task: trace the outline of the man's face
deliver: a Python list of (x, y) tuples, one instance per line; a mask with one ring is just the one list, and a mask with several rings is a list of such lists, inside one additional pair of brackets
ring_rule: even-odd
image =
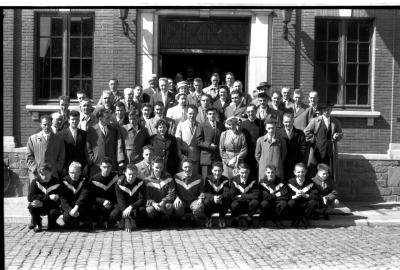
[(134, 115), (130, 115), (129, 118), (129, 123), (134, 126), (138, 125), (139, 121), (139, 117), (138, 117)]
[(305, 168), (298, 166), (296, 166), (294, 170), (294, 175), (295, 175), (297, 179), (304, 179), (305, 177), (306, 172)]
[(216, 118), (216, 113), (213, 109), (212, 111), (208, 111), (207, 114), (207, 119), (212, 122), (215, 122)]
[(219, 90), (219, 95), (222, 100), (226, 100), (228, 96), (228, 91), (226, 89), (222, 88), (220, 89)]
[(156, 88), (157, 84), (157, 80), (150, 80), (149, 82), (149, 86), (152, 88)]
[(286, 100), (290, 98), (290, 96), (289, 92), (290, 92), (288, 88), (283, 88), (281, 92), (283, 99)]
[(220, 179), (220, 176), (221, 178), (223, 172), (223, 168), (216, 166), (214, 166), (211, 171), (214, 179), (216, 180)]
[(51, 177), (51, 171), (50, 171), (46, 169), (40, 169), (39, 171), (39, 175), (41, 179), (43, 182), (47, 182), (50, 181)]
[(107, 106), (105, 107), (110, 107), (111, 105), (112, 100), (111, 95), (110, 93), (103, 93), (103, 103)]
[(163, 113), (163, 111), (164, 107), (157, 105), (156, 105), (154, 109), (154, 112), (156, 116), (161, 117), (162, 117)]
[(159, 87), (161, 91), (165, 93), (166, 92), (169, 90), (169, 86), (167, 81), (163, 80), (159, 81)]
[(265, 171), (265, 175), (266, 175), (268, 181), (272, 181), (275, 180), (275, 171), (270, 169), (271, 168), (267, 168)]
[(151, 111), (149, 107), (143, 107), (142, 109), (142, 113), (145, 118), (149, 118), (150, 116), (150, 111)]
[(60, 106), (60, 110), (63, 111), (67, 111), (69, 106), (69, 102), (64, 100), (60, 100), (59, 104)]
[(52, 123), (53, 127), (57, 128), (61, 127), (62, 121), (63, 123), (63, 117), (61, 116), (59, 116), (55, 118), (52, 120)]
[(174, 81), (172, 79), (168, 79), (168, 83), (169, 89), (173, 89), (174, 87)]
[(51, 124), (49, 120), (44, 118), (41, 121), (41, 127), (44, 133), (45, 132), (47, 134), (51, 132)]
[(136, 98), (140, 98), (143, 92), (143, 91), (142, 87), (136, 87), (134, 90), (134, 95)]
[(207, 96), (202, 96), (200, 102), (201, 100), (201, 107), (204, 108), (208, 108), (210, 105), (210, 98)]
[(184, 95), (180, 95), (182, 96), (179, 96), (178, 100), (178, 104), (183, 107), (184, 106), (186, 105), (186, 96)]
[(181, 87), (180, 87), (178, 91), (179, 93), (183, 93), (187, 94), (189, 92), (188, 87), (189, 86), (183, 86)]
[(211, 82), (213, 86), (217, 86), (219, 83), (219, 77), (216, 76), (212, 76), (211, 78)]
[(116, 111), (115, 109), (116, 114), (120, 119), (124, 117), (125, 115), (125, 108), (122, 106), (116, 106)]
[(126, 169), (125, 174), (124, 172), (127, 182), (130, 184), (132, 184), (136, 178), (137, 176), (137, 172), (130, 169)]
[(73, 181), (77, 181), (79, 178), (81, 173), (80, 169), (74, 167), (74, 168), (69, 169), (69, 172), (68, 173), (70, 177)]
[(111, 171), (112, 165), (110, 163), (106, 163), (104, 162), (100, 164), (102, 165), (100, 167), (101, 171), (101, 175), (104, 177), (110, 176), (109, 175)]
[(269, 124), (271, 123), (267, 124), (266, 125), (265, 129), (266, 129), (268, 135), (273, 136), (275, 135), (276, 130), (276, 126), (273, 124)]
[(228, 86), (232, 85), (234, 79), (232, 75), (228, 74), (225, 79), (226, 83)]
[(279, 94), (278, 93), (274, 93), (272, 96), (272, 103), (276, 106), (278, 106), (280, 102), (281, 98)]
[(131, 102), (133, 99), (134, 93), (131, 91), (127, 91), (129, 92), (125, 92), (124, 95), (124, 99), (129, 102)]
[(197, 93), (201, 93), (202, 92), (203, 84), (201, 82), (195, 81), (194, 80), (193, 86), (195, 90)]
[(190, 122), (194, 122), (196, 118), (197, 114), (197, 111), (191, 108), (189, 108), (187, 112), (187, 117)]
[(102, 125), (105, 126), (110, 124), (111, 117), (110, 113), (106, 112), (102, 115), (104, 116), (99, 118), (101, 119), (99, 119)]
[(256, 111), (255, 107), (251, 106), (250, 106), (248, 107), (247, 108), (246, 112), (248, 116), (248, 117), (250, 120), (254, 120), (256, 117)]
[(80, 105), (81, 109), (81, 111), (84, 113), (82, 114), (88, 115), (91, 111), (90, 102), (87, 100), (83, 100)]
[(146, 149), (142, 151), (144, 152), (143, 153), (142, 155), (146, 163), (150, 163), (151, 160), (153, 155), (151, 150), (147, 149)]
[(78, 116), (70, 116), (69, 118), (69, 122), (70, 126), (72, 129), (76, 129), (78, 125), (80, 120)]
[(288, 130), (291, 130), (293, 126), (294, 121), (292, 117), (290, 117), (284, 116), (283, 119), (283, 123), (284, 127)]
[(188, 176), (192, 175), (192, 172), (193, 166), (191, 162), (184, 162), (182, 165), (182, 169), (185, 175)]
[(318, 94), (315, 92), (311, 92), (309, 95), (309, 102), (310, 106), (314, 107), (315, 106), (318, 104)]
[(331, 114), (332, 110), (332, 107), (328, 106), (326, 108), (322, 109), (322, 113), (325, 117), (329, 118)]
[(109, 88), (112, 92), (116, 92), (118, 87), (118, 82), (114, 80), (110, 80), (109, 83)]
[(261, 107), (262, 108), (266, 108), (268, 104), (268, 102), (266, 98), (258, 98), (258, 102)]
[(325, 170), (319, 170), (318, 172), (318, 176), (320, 177), (322, 181), (325, 181), (329, 175), (329, 172)]
[(240, 96), (237, 94), (232, 94), (231, 98), (233, 103), (236, 105), (239, 105), (240, 103)]
[(294, 93), (293, 98), (294, 102), (296, 105), (300, 105), (302, 101), (302, 98), (301, 94), (297, 93)]
[(236, 90), (240, 92), (242, 92), (242, 90), (243, 86), (242, 86), (241, 82), (236, 82), (238, 81), (234, 82), (233, 86), (234, 90)]
[(249, 170), (244, 168), (240, 168), (239, 173), (240, 178), (243, 182), (243, 180), (246, 181), (248, 177), (249, 173)]
[(165, 124), (160, 124), (159, 126), (158, 124), (157, 130), (159, 134), (163, 135), (167, 132), (167, 128)]
[(86, 96), (86, 95), (81, 93), (77, 93), (77, 99), (80, 104)]
[(161, 163), (154, 163), (152, 167), (154, 175), (157, 177), (160, 177), (163, 170), (163, 163), (159, 162)]

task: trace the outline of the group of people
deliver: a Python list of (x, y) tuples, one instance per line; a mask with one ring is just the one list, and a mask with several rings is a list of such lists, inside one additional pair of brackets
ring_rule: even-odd
[(265, 82), (261, 82), (251, 96), (245, 93), (241, 81), (235, 81), (233, 73), (226, 73), (226, 83), (221, 85), (218, 73), (211, 76), (210, 86), (204, 88), (201, 78), (178, 82), (175, 87), (167, 78), (151, 76), (147, 90), (139, 86), (124, 89), (123, 94), (118, 90), (118, 80), (110, 79), (108, 90), (104, 90), (95, 107), (83, 91), (76, 93), (81, 111), (69, 110), (70, 98), (62, 95), (59, 99), (60, 110), (51, 115), (44, 115), (40, 117), (41, 130), (29, 138), (27, 145), (27, 162), (31, 181), (28, 198), (32, 221), (29, 227), (37, 231), (42, 231), (41, 216), (48, 215), (48, 228), (58, 228), (57, 219), (62, 211), (66, 228), (109, 228), (117, 223), (128, 231), (140, 226), (155, 226), (173, 217), (178, 224), (195, 223), (205, 216), (205, 227), (212, 227), (211, 214), (219, 213), (219, 227), (226, 227), (225, 214), (231, 210), (233, 226), (238, 225), (241, 214), (247, 214), (244, 221), (251, 227), (254, 214), (259, 211), (262, 221), (272, 220), (279, 228), (283, 218), (292, 219), (292, 226), (309, 225), (309, 219), (321, 212), (325, 218), (337, 201), (337, 194), (334, 188), (337, 158), (337, 143), (343, 136), (340, 124), (331, 114), (333, 103), (318, 103), (318, 92), (309, 92), (309, 105), (304, 104), (301, 89), (295, 89), (292, 96), (289, 88), (271, 92), (271, 86)]

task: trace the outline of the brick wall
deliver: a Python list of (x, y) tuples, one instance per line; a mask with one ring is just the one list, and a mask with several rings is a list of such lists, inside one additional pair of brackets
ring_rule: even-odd
[(13, 92), (14, 86), (13, 82), (14, 70), (14, 59), (13, 55), (14, 51), (14, 11), (9, 9), (3, 11), (4, 16), (3, 21), (3, 87), (3, 136), (13, 136)]

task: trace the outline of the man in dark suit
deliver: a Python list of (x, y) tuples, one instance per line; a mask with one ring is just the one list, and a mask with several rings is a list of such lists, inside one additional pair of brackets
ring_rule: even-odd
[(115, 171), (120, 167), (124, 166), (124, 160), (123, 145), (120, 134), (119, 129), (114, 126), (110, 124), (110, 120), (111, 114), (109, 110), (102, 109), (97, 112), (96, 116), (100, 122), (87, 130), (87, 138), (86, 147), (89, 158), (88, 162), (90, 167), (90, 175), (92, 176), (100, 172), (100, 167), (102, 159), (106, 156), (112, 159), (112, 170)]
[(295, 89), (293, 94), (294, 106), (293, 110), (294, 120), (294, 124), (293, 122), (294, 127), (303, 131), (307, 125), (309, 121), (308, 120), (308, 113), (306, 113), (307, 107), (307, 105), (303, 103), (302, 98), (303, 100), (302, 91), (299, 89)]
[(57, 134), (64, 140), (65, 150), (65, 161), (63, 171), (63, 176), (66, 176), (68, 173), (68, 168), (72, 161), (78, 161), (82, 166), (84, 176), (88, 171), (87, 160), (88, 158), (87, 151), (85, 151), (86, 141), (86, 132), (82, 130), (77, 128), (79, 121), (80, 116), (79, 112), (72, 110), (69, 115), (69, 128), (62, 130)]
[(154, 94), (160, 91), (160, 89), (158, 87), (158, 83), (157, 76), (156, 74), (152, 74), (151, 78), (149, 78), (148, 83), (149, 83), (149, 87), (143, 90), (143, 94), (144, 93), (151, 97)]
[(235, 90), (231, 92), (231, 98), (232, 102), (231, 105), (228, 106), (225, 111), (225, 119), (227, 119), (233, 116), (241, 118), (245, 118), (246, 107), (245, 102), (242, 98), (242, 96), (241, 92)]
[(187, 101), (189, 105), (192, 104), (198, 107), (201, 105), (201, 102), (200, 102), (202, 94), (203, 82), (201, 78), (195, 78), (193, 82), (193, 85), (194, 91), (187, 96)]
[(283, 162), (284, 174), (284, 180), (286, 181), (294, 176), (293, 172), (294, 170), (294, 166), (298, 163), (305, 163), (306, 145), (305, 136), (302, 130), (297, 129), (293, 125), (293, 114), (285, 113), (283, 117), (283, 128), (279, 129), (277, 133), (278, 137), (286, 142), (287, 153), (285, 158)]
[(163, 102), (164, 106), (164, 116), (166, 116), (166, 114), (169, 108), (171, 108), (176, 105), (175, 104), (175, 98), (173, 93), (169, 92), (168, 78), (163, 77), (159, 79), (159, 83), (160, 91), (152, 95), (150, 99), (150, 103), (153, 107), (154, 109), (155, 104), (159, 101)]
[(258, 138), (264, 135), (265, 126), (262, 120), (256, 118), (256, 114), (257, 110), (256, 106), (253, 104), (247, 105), (246, 113), (248, 117), (246, 120), (242, 121), (241, 126), (242, 131), (245, 136), (247, 145), (248, 153), (245, 159), (245, 163), (249, 165), (250, 169), (250, 174), (254, 179), (258, 179), (258, 164), (255, 158), (255, 153), (256, 143)]
[(225, 116), (225, 112), (226, 108), (230, 105), (229, 88), (226, 85), (223, 85), (219, 86), (219, 97), (218, 99), (214, 101), (213, 106), (214, 107), (216, 108), (219, 116), (220, 121), (222, 122), (226, 120)]
[(224, 128), (222, 123), (216, 121), (216, 116), (217, 112), (216, 109), (211, 107), (207, 109), (207, 121), (199, 125), (196, 135), (196, 141), (200, 148), (200, 163), (203, 180), (210, 173), (212, 162), (220, 160), (219, 151), (219, 146), (220, 136)]

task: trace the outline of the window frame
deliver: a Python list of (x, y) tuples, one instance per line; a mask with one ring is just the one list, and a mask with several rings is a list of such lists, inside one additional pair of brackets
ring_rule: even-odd
[[(47, 17), (59, 17), (63, 19), (62, 42), (62, 65), (61, 76), (62, 80), (61, 87), (61, 95), (69, 96), (69, 92), (70, 58), (70, 46), (69, 42), (70, 38), (70, 24), (72, 16), (90, 17), (93, 19), (92, 54), (92, 61), (91, 65), (92, 75), (92, 93), (93, 95), (94, 63), (94, 51), (95, 29), (95, 11), (71, 11), (67, 12), (55, 11), (35, 11), (34, 16), (34, 80), (34, 99), (37, 104), (58, 104), (58, 98), (40, 98), (39, 90), (40, 86), (40, 19), (42, 16)], [(78, 102), (76, 98), (71, 98), (71, 103)]]
[[(314, 58), (314, 90), (318, 92), (322, 98), (328, 99), (328, 89), (322, 90), (317, 88), (317, 84), (318, 80), (317, 75), (317, 68), (320, 63), (329, 63), (329, 61), (317, 61), (317, 42), (322, 42), (316, 40), (317, 31), (316, 30), (317, 21), (327, 22), (338, 21), (338, 27), (338, 82), (337, 80), (338, 88), (337, 101), (335, 107), (346, 109), (373, 109), (373, 94), (374, 56), (375, 58), (374, 49), (374, 37), (375, 35), (374, 18), (345, 18), (330, 16), (322, 16), (324, 17), (317, 16), (315, 20), (314, 47), (315, 45)], [(346, 86), (350, 83), (347, 83), (346, 65), (348, 64), (347, 53), (347, 36), (348, 23), (352, 22), (363, 23), (369, 23), (369, 59), (368, 63), (369, 67), (368, 72), (368, 83), (361, 83), (362, 86), (366, 84), (369, 86), (368, 93), (368, 104), (346, 104)], [(357, 55), (357, 73), (359, 68), (359, 65), (366, 62), (359, 62)], [(356, 41), (352, 41), (351, 43), (360, 44), (359, 37)], [(358, 75), (357, 77), (357, 82), (353, 85), (361, 85), (358, 81)], [(360, 47), (357, 46), (357, 53)], [(320, 92), (325, 90), (325, 93)]]

